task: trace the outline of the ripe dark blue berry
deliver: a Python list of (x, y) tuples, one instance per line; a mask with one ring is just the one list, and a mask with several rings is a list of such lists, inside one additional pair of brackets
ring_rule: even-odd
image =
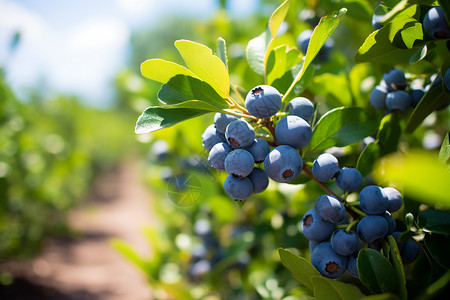
[(404, 72), (396, 68), (394, 68), (387, 72), (387, 73), (383, 74), (383, 80), (387, 87), (388, 91), (392, 91), (401, 90), (405, 88), (407, 84), (407, 83)]
[(216, 129), (214, 124), (210, 124), (205, 130), (201, 137), (202, 137), (202, 144), (204, 148), (208, 151), (210, 151), (215, 144), (223, 142), (226, 142), (225, 136), (219, 132)]
[(423, 97), (425, 93), (424, 89), (422, 88), (415, 88), (417, 89), (412, 89), (409, 93), (411, 99), (411, 103), (412, 107), (416, 107), (420, 101)]
[(295, 115), (300, 117), (306, 121), (310, 120), (314, 114), (314, 106), (312, 102), (308, 99), (304, 97), (296, 97), (290, 101), (288, 107), (287, 112), (291, 114), (291, 115)]
[(388, 91), (386, 87), (381, 85), (377, 85), (372, 91), (369, 100), (371, 104), (375, 109), (379, 109), (384, 110), (386, 107), (385, 101)]
[(356, 278), (360, 278), (359, 277), (357, 266), (357, 257), (356, 255), (352, 255), (348, 257), (347, 271), (348, 269), (349, 274)]
[(317, 242), (321, 242), (327, 240), (332, 235), (334, 228), (333, 224), (322, 219), (319, 215), (314, 208), (312, 208), (306, 212), (302, 219), (301, 228), (303, 233), (308, 240)]
[(381, 239), (388, 234), (388, 224), (383, 216), (375, 215), (370, 215), (363, 217), (360, 221), (357, 226), (357, 233), (360, 239), (363, 241), (371, 244)]
[(331, 238), (331, 245), (334, 251), (339, 254), (344, 256), (348, 256), (354, 254), (358, 249), (359, 245), (359, 241), (358, 237), (354, 231), (350, 231), (348, 232), (344, 229), (337, 229), (333, 234)]
[(219, 171), (225, 171), (225, 159), (230, 152), (232, 151), (232, 149), (229, 144), (225, 143), (226, 142), (222, 142), (214, 145), (211, 150), (208, 157), (208, 160), (213, 168)]
[(401, 193), (397, 190), (391, 187), (387, 187), (382, 189), (383, 193), (388, 200), (388, 204), (387, 211), (391, 212), (391, 213), (396, 211), (401, 208), (403, 202)]
[(448, 24), (441, 6), (435, 6), (430, 9), (425, 16), (423, 22), (423, 28), (425, 32), (431, 37), (435, 39), (443, 39), (450, 38), (450, 28)]
[(341, 169), (340, 169), (336, 177), (336, 183), (341, 190), (352, 192), (358, 190), (362, 184), (363, 180), (361, 173), (355, 168), (349, 167), (345, 167)]
[(274, 87), (267, 85), (259, 85), (252, 89), (247, 95), (245, 101), (245, 105), (249, 113), (254, 116), (258, 118), (268, 118), (276, 114), (279, 110), (281, 106), (281, 94)]
[(241, 178), (249, 175), (252, 171), (254, 167), (254, 159), (250, 152), (242, 149), (236, 149), (228, 154), (225, 159), (224, 163), (225, 171), (229, 174), (233, 176)]
[(418, 256), (420, 253), (420, 246), (411, 238), (405, 242), (403, 248), (400, 252), (403, 264), (409, 264), (415, 261)]
[(283, 117), (277, 124), (275, 128), (275, 137), (279, 143), (285, 145), (289, 145), (297, 149), (302, 149), (308, 145), (312, 137), (312, 130), (309, 124), (305, 120), (300, 117), (293, 115), (288, 115), (290, 116)]
[(247, 122), (243, 120), (236, 120), (228, 124), (226, 128), (225, 135), (227, 141), (232, 148), (246, 148), (251, 146), (255, 138), (255, 134), (254, 130), (251, 125)]
[(318, 156), (316, 160), (314, 161), (312, 169), (313, 176), (319, 181), (324, 182), (331, 180), (336, 174), (339, 170), (339, 166), (337, 158), (331, 154), (325, 153)]
[(253, 143), (250, 147), (245, 150), (249, 151), (252, 154), (256, 163), (262, 163), (267, 155), (270, 151), (270, 149), (269, 145), (266, 140), (265, 140), (261, 138), (256, 138)]
[(381, 187), (373, 185), (369, 185), (364, 188), (360, 193), (359, 199), (362, 210), (367, 214), (383, 214), (387, 210), (389, 202), (387, 197), (385, 196)]
[(227, 128), (228, 124), (234, 121), (239, 119), (237, 116), (229, 114), (223, 113), (216, 113), (214, 117), (214, 123), (217, 130), (219, 132), (223, 134), (225, 134), (226, 126)]
[(388, 225), (388, 234), (390, 234), (394, 232), (396, 228), (396, 223), (394, 219), (391, 214), (387, 211), (383, 214), (383, 215)]
[(231, 197), (236, 200), (245, 200), (250, 197), (253, 192), (253, 187), (251, 181), (247, 178), (246, 177), (242, 178), (238, 178), (230, 175), (225, 180), (224, 184), (224, 188), (227, 194)]
[(284, 183), (289, 182), (293, 180), (298, 176), (302, 169), (303, 165), (303, 161), (299, 153), (295, 149), (290, 146), (286, 145), (282, 145), (273, 149), (266, 157), (264, 161), (264, 167), (266, 172), (269, 177), (275, 181)]
[(330, 242), (326, 241), (319, 244), (315, 247), (311, 255), (311, 262), (314, 267), (324, 276), (330, 278), (336, 278), (342, 275), (347, 269), (348, 257), (340, 255), (335, 252), (331, 246)]
[(346, 210), (344, 205), (335, 197), (331, 195), (322, 195), (315, 201), (315, 209), (317, 212), (324, 220), (334, 224), (339, 222), (344, 219)]
[(253, 193), (260, 193), (266, 190), (267, 187), (269, 183), (269, 179), (265, 171), (261, 169), (257, 168), (254, 168), (247, 178), (252, 182), (253, 188)]
[(405, 111), (412, 106), (412, 103), (410, 95), (406, 92), (402, 90), (397, 91), (389, 92), (386, 96), (386, 108), (390, 111), (401, 111), (401, 112)]

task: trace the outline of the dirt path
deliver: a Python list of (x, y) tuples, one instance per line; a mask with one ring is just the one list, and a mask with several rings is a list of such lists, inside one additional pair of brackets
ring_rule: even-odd
[[(150, 197), (147, 190), (140, 183), (136, 169), (136, 164), (127, 162), (115, 170), (100, 175), (95, 182), (93, 189), (86, 202), (79, 208), (69, 214), (69, 226), (81, 234), (79, 238), (65, 238), (51, 239), (45, 242), (44, 252), (29, 263), (10, 266), (18, 276), (43, 289), (38, 291), (36, 290), (33, 297), (28, 299), (57, 300), (123, 300), (127, 299), (138, 300), (151, 299), (151, 293), (143, 274), (126, 261), (111, 247), (110, 242), (112, 238), (118, 238), (129, 242), (140, 254), (147, 256), (151, 250), (142, 232), (143, 226), (155, 223), (149, 204)], [(28, 298), (19, 295), (11, 300)], [(31, 290), (36, 287), (29, 286)]]

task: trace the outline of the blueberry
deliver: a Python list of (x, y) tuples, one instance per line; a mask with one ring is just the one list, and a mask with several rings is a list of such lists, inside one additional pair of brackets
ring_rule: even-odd
[(314, 249), (320, 242), (316, 242), (311, 240), (309, 240), (308, 245), (310, 253), (312, 253)]
[(267, 175), (265, 171), (261, 169), (257, 168), (254, 168), (252, 172), (249, 174), (247, 178), (250, 179), (251, 182), (253, 186), (253, 193), (260, 193), (264, 191), (267, 187), (269, 183), (269, 180)]
[(170, 151), (168, 143), (164, 140), (156, 140), (152, 145), (151, 151), (151, 155), (153, 160), (158, 161), (162, 160), (168, 157), (170, 153)]
[(444, 84), (448, 92), (449, 90), (450, 92), (450, 68), (448, 69), (447, 69), (444, 75)]
[(348, 269), (349, 274), (356, 278), (360, 278), (359, 277), (357, 266), (357, 255), (352, 255), (348, 257), (347, 271)]
[(270, 151), (270, 149), (269, 145), (266, 140), (265, 140), (261, 138), (256, 138), (253, 143), (250, 147), (246, 149), (248, 151), (253, 155), (255, 162), (259, 164), (263, 162), (266, 156)]
[(225, 159), (229, 153), (233, 150), (227, 143), (223, 142), (221, 142), (213, 146), (209, 154), (208, 159), (208, 160), (213, 168), (219, 171), (225, 171), (225, 165), (224, 167)]
[(326, 241), (319, 244), (315, 247), (312, 253), (311, 258), (311, 262), (314, 267), (324, 276), (330, 278), (336, 278), (342, 275), (347, 269), (348, 258), (344, 256), (340, 255), (335, 252), (331, 246), (330, 242)]
[(397, 91), (389, 92), (386, 96), (386, 108), (390, 111), (401, 111), (401, 112), (405, 111), (412, 106), (412, 101), (410, 96), (407, 92), (401, 90)]
[(249, 175), (252, 171), (254, 167), (254, 159), (250, 152), (242, 149), (236, 149), (228, 154), (225, 159), (224, 163), (225, 171), (229, 174), (233, 176), (241, 178)]
[(333, 232), (334, 228), (334, 224), (326, 221), (321, 218), (314, 208), (312, 208), (306, 212), (302, 219), (301, 228), (304, 235), (308, 240), (317, 242), (321, 242), (329, 239)]
[(337, 158), (331, 154), (325, 153), (318, 156), (316, 160), (314, 161), (312, 169), (312, 173), (315, 178), (321, 182), (325, 182), (331, 180), (339, 170), (339, 167)]
[(212, 124), (206, 128), (201, 137), (202, 137), (203, 147), (208, 151), (210, 151), (215, 144), (223, 142), (226, 142), (225, 136), (219, 132), (216, 129), (214, 124)]
[(411, 238), (405, 242), (403, 248), (400, 252), (403, 264), (409, 264), (415, 261), (418, 256), (420, 253), (420, 246)]
[(251, 182), (250, 179), (246, 178), (247, 177), (242, 178), (238, 178), (230, 175), (225, 180), (224, 184), (224, 188), (227, 194), (231, 197), (236, 200), (245, 200), (250, 197), (253, 192), (253, 187)]
[(359, 198), (361, 207), (363, 211), (367, 214), (383, 214), (387, 210), (389, 203), (388, 198), (385, 196), (381, 187), (373, 185), (369, 185), (364, 188), (360, 193)]
[(314, 106), (312, 102), (308, 99), (304, 97), (297, 97), (293, 99), (289, 102), (287, 113), (288, 111), (291, 115), (295, 115), (300, 117), (306, 121), (310, 120), (314, 114)]
[(394, 232), (396, 228), (396, 223), (394, 219), (391, 214), (387, 211), (383, 214), (383, 215), (388, 225), (388, 234), (390, 234)]
[(302, 158), (299, 153), (295, 149), (290, 146), (286, 145), (282, 145), (273, 149), (266, 157), (264, 161), (264, 168), (268, 176), (275, 181), (284, 183), (289, 182), (293, 180), (298, 176), (301, 171), (303, 166), (303, 162)]
[(354, 231), (350, 231), (348, 232), (344, 229), (337, 229), (333, 234), (331, 238), (331, 245), (334, 251), (339, 254), (345, 256), (349, 256), (355, 253), (358, 249), (359, 245), (359, 241), (358, 237)]
[(377, 85), (372, 91), (369, 100), (372, 106), (376, 109), (380, 109), (384, 110), (386, 108), (385, 101), (388, 91), (386, 87), (381, 85)]
[(423, 28), (426, 34), (435, 39), (445, 39), (450, 38), (450, 28), (448, 24), (441, 6), (435, 6), (430, 9), (425, 16), (423, 22)]
[(226, 127), (227, 127), (230, 122), (240, 119), (238, 117), (230, 114), (222, 113), (216, 113), (214, 117), (214, 123), (216, 128), (219, 133), (225, 134)]
[(369, 215), (364, 217), (360, 221), (357, 226), (357, 233), (360, 239), (365, 242), (373, 244), (375, 242), (381, 239), (388, 234), (388, 224), (383, 216), (375, 215)]
[(388, 200), (388, 204), (387, 211), (391, 212), (391, 213), (396, 211), (401, 208), (402, 204), (402, 196), (400, 192), (394, 188), (390, 187), (387, 187), (382, 189), (383, 193)]
[(401, 232), (397, 231), (394, 232), (390, 234), (394, 237), (395, 241), (396, 240), (399, 251), (401, 252), (403, 248), (405, 243), (400, 241), (399, 242), (399, 238), (401, 234)]
[(281, 106), (281, 94), (274, 87), (267, 85), (259, 85), (252, 89), (247, 95), (245, 101), (245, 105), (249, 113), (254, 116), (258, 118), (268, 118), (276, 114), (279, 110)]
[(226, 128), (225, 135), (226, 139), (232, 148), (246, 148), (251, 146), (255, 138), (255, 134), (254, 130), (251, 125), (247, 122), (243, 120), (236, 120), (228, 124)]
[(346, 211), (344, 205), (335, 197), (331, 195), (322, 195), (318, 197), (315, 203), (315, 209), (318, 214), (326, 221), (333, 223), (337, 223), (344, 219)]
[(394, 68), (387, 72), (387, 73), (383, 74), (383, 80), (387, 87), (388, 91), (391, 91), (402, 90), (406, 87), (407, 83), (404, 72), (396, 68)]
[[(301, 50), (304, 55), (306, 55), (310, 40), (313, 33), (313, 31), (309, 29), (307, 29), (300, 33), (297, 38), (296, 43), (297, 43), (297, 47)], [(327, 39), (325, 43), (319, 51), (317, 57), (320, 61), (324, 61), (324, 62), (329, 60), (329, 54), (332, 49), (334, 45), (334, 40), (330, 38), (328, 39)]]
[(363, 179), (361, 173), (355, 168), (349, 167), (345, 167), (341, 169), (340, 169), (336, 177), (336, 183), (341, 190), (352, 192), (358, 190), (362, 184)]
[(411, 99), (411, 103), (412, 107), (416, 107), (420, 101), (423, 97), (425, 93), (424, 89), (422, 88), (415, 88), (417, 89), (412, 89), (409, 93)]
[(289, 145), (297, 149), (302, 149), (308, 145), (312, 137), (312, 130), (309, 124), (304, 120), (300, 117), (294, 115), (290, 115), (280, 119), (275, 128), (275, 137), (279, 143), (285, 145)]

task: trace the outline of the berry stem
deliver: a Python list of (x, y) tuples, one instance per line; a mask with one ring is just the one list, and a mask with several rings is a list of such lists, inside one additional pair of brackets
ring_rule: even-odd
[(311, 171), (307, 168), (305, 164), (303, 164), (303, 171), (310, 177), (319, 184), (319, 185), (326, 193), (335, 197), (344, 204), (344, 200), (342, 199), (338, 196), (329, 188), (324, 184), (316, 179), (313, 175)]
[(350, 206), (349, 209), (350, 207), (350, 211), (352, 211), (358, 214), (359, 216), (364, 217), (368, 215), (362, 211), (354, 206)]
[(346, 202), (346, 206), (349, 206), (347, 207), (352, 206), (359, 206), (360, 204), (360, 202), (358, 201), (354, 201), (350, 202)]
[(233, 98), (229, 97), (225, 98), (225, 99), (228, 104), (230, 108), (235, 108), (241, 111), (245, 114), (246, 114), (250, 115), (246, 108), (243, 107), (236, 102)]
[(358, 223), (359, 221), (359, 219), (356, 219), (352, 221), (345, 229), (346, 232), (349, 233), (352, 227)]
[(248, 114), (238, 113), (236, 112), (226, 111), (227, 114), (229, 114), (245, 118), (254, 119), (252, 120), (257, 120), (259, 119), (255, 117)]
[(275, 136), (275, 129), (272, 124), (270, 120), (271, 119), (265, 118), (267, 119), (263, 119), (261, 123), (262, 124), (269, 130), (272, 135), (274, 140), (274, 144), (277, 145), (278, 145), (278, 143)]
[(234, 92), (237, 96), (239, 100), (240, 100), (242, 104), (245, 104), (245, 100), (241, 94), (238, 90), (236, 86), (233, 84), (231, 84), (231, 87)]

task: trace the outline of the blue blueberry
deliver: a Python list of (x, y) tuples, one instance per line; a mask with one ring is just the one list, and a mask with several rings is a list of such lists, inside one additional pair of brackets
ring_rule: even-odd
[(311, 262), (314, 267), (324, 276), (330, 278), (336, 278), (342, 275), (347, 269), (348, 257), (337, 254), (333, 249), (330, 242), (326, 241), (319, 244), (315, 247), (312, 253), (311, 258)]
[(441, 75), (437, 74), (435, 74), (430, 77), (430, 79), (429, 90), (431, 90), (441, 85), (442, 85), (442, 79)]
[(293, 180), (298, 176), (301, 171), (303, 166), (303, 162), (302, 158), (299, 153), (295, 149), (290, 146), (286, 145), (282, 145), (275, 148), (271, 151), (267, 155), (264, 161), (264, 168), (269, 178), (273, 179), (274, 181), (284, 183), (289, 182)]
[(253, 143), (250, 147), (246, 149), (248, 151), (253, 155), (255, 162), (259, 164), (263, 162), (266, 156), (270, 151), (270, 149), (269, 145), (266, 140), (265, 140), (261, 138), (256, 138)]
[(396, 68), (394, 68), (389, 71), (388, 72), (383, 74), (383, 80), (387, 87), (388, 91), (391, 91), (402, 90), (406, 87), (407, 83), (404, 72)]
[(394, 188), (390, 187), (387, 187), (382, 189), (383, 193), (388, 200), (388, 204), (387, 211), (391, 212), (391, 213), (396, 211), (400, 209), (402, 205), (403, 199), (402, 201), (402, 196), (400, 192)]
[(170, 153), (170, 151), (168, 143), (164, 140), (156, 140), (152, 145), (151, 151), (151, 155), (153, 160), (158, 161), (162, 160), (168, 157)]
[(306, 121), (310, 120), (314, 114), (314, 106), (312, 102), (308, 99), (304, 97), (296, 97), (290, 101), (288, 107), (287, 112), (291, 114), (291, 115), (295, 115), (300, 117)]
[(233, 149), (230, 146), (230, 145), (224, 142), (222, 142), (214, 145), (211, 150), (208, 157), (208, 160), (213, 168), (219, 171), (225, 171), (225, 167), (224, 163), (227, 156)]
[(336, 174), (339, 171), (339, 167), (337, 158), (331, 154), (325, 153), (318, 156), (316, 160), (314, 161), (312, 169), (312, 173), (315, 178), (321, 182), (325, 182), (331, 180)]
[[(309, 29), (307, 29), (300, 33), (297, 38), (296, 43), (297, 43), (297, 47), (301, 50), (304, 55), (306, 55), (310, 40), (313, 33), (313, 31)], [(327, 62), (329, 59), (330, 52), (334, 46), (334, 40), (330, 38), (328, 39), (327, 39), (325, 43), (319, 51), (317, 58), (321, 61)]]
[(411, 99), (411, 103), (412, 107), (416, 107), (420, 101), (423, 97), (425, 93), (425, 90), (422, 88), (415, 88), (417, 89), (412, 89), (409, 93)]
[(226, 128), (228, 125), (230, 123), (234, 121), (239, 119), (237, 116), (229, 114), (223, 113), (216, 113), (214, 117), (214, 123), (217, 130), (219, 132), (223, 134), (225, 134)]
[(403, 248), (400, 252), (403, 264), (410, 264), (415, 261), (420, 253), (421, 250), (419, 245), (411, 238), (405, 242)]
[(357, 233), (360, 239), (365, 242), (372, 244), (387, 235), (388, 231), (388, 224), (383, 216), (375, 215), (370, 215), (363, 217), (360, 221), (357, 226)]
[(387, 211), (383, 214), (383, 215), (388, 225), (388, 233), (386, 234), (390, 234), (394, 232), (396, 228), (396, 223), (394, 219), (391, 214)]
[(350, 231), (348, 232), (344, 229), (337, 229), (333, 234), (331, 238), (331, 245), (334, 251), (339, 254), (345, 256), (349, 256), (353, 254), (358, 251), (359, 241), (358, 237), (354, 231)]
[(224, 163), (225, 171), (229, 174), (233, 176), (241, 178), (249, 175), (252, 171), (254, 167), (254, 159), (250, 152), (242, 149), (236, 149), (228, 154), (225, 159)]
[(347, 269), (350, 275), (356, 278), (360, 278), (359, 277), (357, 266), (357, 255), (352, 255), (348, 257), (348, 260)]
[(254, 116), (258, 118), (268, 118), (276, 114), (279, 110), (281, 106), (281, 94), (274, 87), (267, 85), (259, 85), (252, 89), (247, 95), (245, 101), (245, 105), (249, 113)]
[(255, 134), (254, 130), (251, 125), (247, 122), (243, 120), (236, 120), (228, 124), (226, 128), (225, 135), (226, 139), (232, 148), (246, 148), (251, 146), (255, 138)]
[(388, 198), (385, 196), (381, 187), (373, 185), (369, 185), (364, 188), (360, 193), (359, 198), (361, 207), (363, 211), (367, 214), (377, 214), (381, 215), (387, 210), (389, 203)]
[(372, 91), (369, 100), (371, 104), (375, 109), (379, 109), (383, 110), (387, 107), (386, 106), (385, 102), (388, 91), (386, 87), (381, 85), (377, 85)]
[(447, 69), (444, 75), (444, 84), (448, 92), (449, 90), (450, 92), (450, 68), (448, 69)]
[(302, 149), (308, 145), (311, 140), (312, 136), (312, 130), (309, 124), (304, 120), (300, 117), (293, 115), (289, 115), (279, 120), (275, 128), (275, 137), (279, 143), (285, 145), (289, 145), (297, 149)]
[(331, 195), (322, 195), (318, 197), (315, 203), (315, 210), (324, 220), (334, 224), (339, 222), (345, 218), (345, 212), (346, 214), (345, 206), (335, 197)]
[(251, 182), (253, 186), (253, 193), (260, 193), (266, 190), (267, 186), (268, 186), (269, 182), (268, 176), (264, 170), (258, 168), (254, 168), (252, 172), (249, 174), (247, 178), (250, 179)]
[(306, 212), (302, 219), (301, 228), (304, 235), (308, 240), (317, 242), (321, 242), (329, 239), (333, 232), (334, 228), (334, 224), (326, 221), (321, 218), (314, 208), (312, 208)]
[(245, 200), (250, 197), (253, 192), (253, 187), (251, 182), (250, 179), (246, 178), (247, 177), (242, 178), (238, 178), (230, 175), (225, 180), (224, 184), (224, 188), (227, 194), (231, 197), (236, 200)]
[(410, 95), (406, 92), (402, 90), (398, 90), (398, 91), (389, 92), (386, 96), (386, 108), (390, 111), (401, 111), (401, 112), (405, 111), (412, 106), (412, 101)]
[(309, 240), (308, 245), (310, 253), (312, 253), (314, 249), (320, 242), (316, 242), (311, 240)]
[(445, 39), (450, 38), (450, 28), (448, 24), (441, 6), (435, 6), (430, 9), (425, 16), (423, 22), (423, 27), (425, 32), (431, 37), (435, 39)]
[(216, 129), (214, 124), (212, 124), (206, 128), (202, 135), (202, 139), (203, 147), (209, 152), (215, 144), (223, 142), (226, 142), (225, 136), (219, 132)]
[(341, 169), (340, 169), (337, 175), (336, 176), (336, 183), (341, 190), (352, 192), (358, 190), (362, 184), (363, 180), (363, 178), (361, 174), (356, 168), (349, 167), (345, 167)]

